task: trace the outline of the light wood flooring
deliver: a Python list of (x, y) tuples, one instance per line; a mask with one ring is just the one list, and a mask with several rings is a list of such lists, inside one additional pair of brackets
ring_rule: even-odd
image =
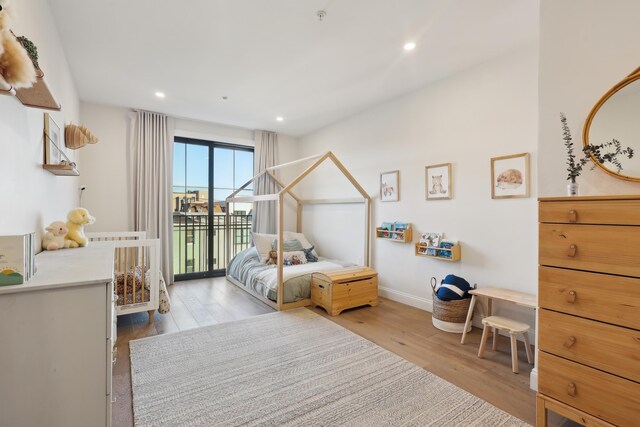
[[(520, 374), (512, 374), (508, 339), (500, 336), (498, 353), (487, 349), (484, 360), (476, 357), (481, 334), (476, 328), (468, 336), (467, 345), (459, 345), (460, 335), (442, 332), (432, 326), (430, 313), (386, 299), (382, 299), (378, 307), (366, 307), (349, 310), (336, 317), (329, 316), (320, 307), (313, 310), (342, 326), (420, 366), (525, 421), (535, 425), (535, 393), (529, 389), (529, 375), (531, 368), (527, 363), (523, 345), (519, 343)], [(262, 303), (223, 278), (216, 278), (181, 282), (169, 287), (172, 307), (169, 314), (163, 315), (156, 313), (153, 324), (147, 324), (147, 313), (140, 313), (118, 317), (118, 359), (114, 369), (114, 395), (116, 399), (113, 410), (113, 426), (133, 426), (129, 350), (129, 341), (137, 338), (175, 332), (218, 323), (241, 319), (272, 312), (272, 308)]]

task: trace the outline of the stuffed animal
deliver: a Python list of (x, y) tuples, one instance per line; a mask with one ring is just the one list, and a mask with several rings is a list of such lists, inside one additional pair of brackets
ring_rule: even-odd
[(297, 265), (301, 264), (301, 261), (299, 257), (295, 255), (294, 254), (291, 258), (291, 264), (293, 265)]
[(84, 233), (84, 225), (95, 223), (95, 218), (93, 218), (85, 208), (78, 208), (70, 211), (67, 218), (68, 220), (66, 224), (69, 230), (67, 236), (68, 239), (73, 241), (76, 245), (71, 244), (71, 247), (85, 246), (88, 244), (88, 240)]
[(65, 248), (69, 248), (73, 242), (65, 238), (68, 232), (68, 229), (65, 223), (61, 221), (55, 221), (45, 228), (46, 232), (43, 238), (42, 246), (43, 250), (56, 250)]
[(25, 49), (10, 30), (11, 7), (10, 6), (11, 0), (0, 0), (0, 73), (6, 82), (15, 88), (18, 89), (31, 87), (36, 81), (36, 69), (30, 57)]
[(269, 251), (269, 258), (266, 263), (267, 264), (277, 264), (277, 250), (275, 249), (273, 249)]

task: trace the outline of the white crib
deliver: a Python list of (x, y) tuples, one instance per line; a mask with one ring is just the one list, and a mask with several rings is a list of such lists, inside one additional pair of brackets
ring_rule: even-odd
[(153, 316), (159, 305), (159, 294), (161, 277), (160, 268), (160, 254), (159, 239), (146, 239), (146, 232), (94, 232), (85, 234), (91, 242), (109, 242), (115, 244), (114, 281), (114, 291), (117, 297), (116, 311), (117, 315), (147, 311), (149, 315), (149, 322), (153, 322)]

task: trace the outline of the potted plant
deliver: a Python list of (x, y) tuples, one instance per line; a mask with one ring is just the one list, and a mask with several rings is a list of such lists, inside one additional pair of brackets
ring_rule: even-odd
[[(560, 119), (563, 131), (563, 138), (567, 152), (567, 168), (568, 174), (567, 179), (569, 182), (567, 189), (567, 196), (578, 196), (578, 185), (575, 181), (580, 175), (585, 164), (592, 160), (601, 163), (609, 162), (617, 167), (619, 173), (623, 168), (618, 156), (622, 155), (630, 159), (634, 156), (634, 150), (630, 147), (622, 148), (621, 142), (613, 138), (611, 141), (596, 145), (592, 144), (585, 145), (582, 149), (582, 156), (577, 158), (573, 151), (574, 146), (570, 129), (569, 129), (566, 116), (560, 112)], [(590, 169), (594, 169), (596, 165), (594, 164)], [(614, 151), (607, 151), (611, 149)]]

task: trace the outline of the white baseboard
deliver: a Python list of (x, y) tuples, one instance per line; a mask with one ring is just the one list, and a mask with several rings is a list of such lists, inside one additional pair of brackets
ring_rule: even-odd
[(535, 391), (539, 390), (538, 389), (538, 372), (537, 367), (534, 367), (531, 372), (530, 375), (530, 388)]
[(433, 312), (433, 307), (432, 300), (427, 298), (419, 297), (404, 292), (380, 286), (378, 292), (379, 290), (379, 295), (385, 298), (411, 306), (417, 308), (430, 312)]

